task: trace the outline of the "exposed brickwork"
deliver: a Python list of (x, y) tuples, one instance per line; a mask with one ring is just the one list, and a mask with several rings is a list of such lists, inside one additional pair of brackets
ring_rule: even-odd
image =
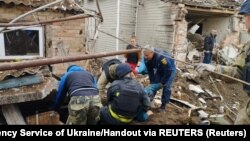
[[(45, 51), (46, 57), (64, 56), (75, 55), (73, 56), (79, 55), (83, 55), (85, 51), (85, 28), (84, 19), (78, 19), (80, 20), (67, 21), (65, 22), (55, 23), (48, 25), (44, 26), (45, 40)], [(30, 7), (25, 6), (21, 5), (16, 6), (12, 5), (13, 6), (2, 4), (4, 5), (0, 5), (0, 11), (1, 15), (0, 18), (0, 22), (7, 22), (28, 11), (31, 10)], [(69, 13), (60, 11), (50, 10), (49, 9), (44, 11), (35, 13), (34, 14), (23, 19), (21, 20), (24, 21), (49, 20), (50, 19), (61, 18), (74, 15)], [(59, 65), (54, 65), (54, 72), (57, 74), (62, 74), (65, 70), (68, 65), (69, 64), (57, 64)], [(81, 65), (82, 67), (84, 61), (80, 62), (73, 62), (74, 64), (76, 63)]]

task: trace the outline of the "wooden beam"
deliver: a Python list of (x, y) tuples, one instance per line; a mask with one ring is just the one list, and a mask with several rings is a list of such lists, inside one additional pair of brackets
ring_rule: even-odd
[(17, 105), (18, 104), (11, 104), (9, 105), (3, 105), (2, 108), (2, 112), (8, 125), (25, 125), (26, 123)]
[(186, 9), (189, 11), (198, 13), (202, 14), (201, 12), (207, 13), (211, 13), (219, 15), (234, 15), (235, 13), (236, 12), (232, 10), (222, 9), (207, 8), (195, 7), (190, 6), (186, 6)]

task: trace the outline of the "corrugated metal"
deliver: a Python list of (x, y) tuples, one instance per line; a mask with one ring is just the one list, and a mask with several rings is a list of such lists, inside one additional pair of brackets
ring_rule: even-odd
[(33, 68), (28, 68), (20, 70), (12, 70), (0, 72), (0, 81), (1, 81), (10, 76), (17, 78), (26, 74), (34, 74), (41, 73), (42, 70), (40, 69), (43, 67), (35, 67)]
[[(117, 16), (117, 0), (101, 0), (99, 1), (101, 10), (103, 15), (104, 21), (101, 25), (101, 30), (102, 30), (109, 33), (113, 35), (116, 35)], [(96, 52), (115, 51), (116, 43), (116, 39), (105, 34), (99, 32), (96, 44), (96, 48), (95, 50)], [(96, 7), (95, 1), (91, 0), (85, 0), (84, 6), (89, 8), (97, 10)]]
[(177, 10), (175, 8), (168, 4), (159, 0), (144, 0), (142, 5), (139, 6), (137, 29), (136, 29), (138, 41), (143, 45), (149, 44), (149, 45), (169, 51), (172, 51), (173, 40), (174, 36), (174, 28), (173, 24), (174, 22), (171, 18), (171, 16), (177, 13)]
[(56, 1), (54, 0), (0, 0), (1, 1), (2, 1), (7, 4), (14, 3), (16, 5), (23, 4), (23, 5), (36, 7), (49, 3), (53, 1)]
[[(37, 7), (50, 3), (54, 1), (57, 1), (55, 0), (0, 0), (0, 2), (5, 2), (3, 3), (9, 4), (14, 3), (16, 5), (22, 5), (20, 4), (27, 6)], [(63, 3), (63, 4), (67, 10), (74, 10), (79, 11), (81, 10), (77, 7), (73, 7), (71, 2), (69, 1), (65, 1), (65, 3)], [(53, 8), (58, 9), (60, 9), (61, 4), (57, 4), (57, 6), (56, 4), (57, 8), (53, 7)], [(79, 4), (81, 4), (81, 1), (74, 1), (77, 2)]]

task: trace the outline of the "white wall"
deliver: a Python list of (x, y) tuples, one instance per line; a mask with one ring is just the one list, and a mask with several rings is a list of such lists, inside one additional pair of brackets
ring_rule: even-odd
[(229, 25), (233, 22), (231, 22), (232, 18), (230, 17), (218, 17), (214, 18), (210, 18), (204, 21), (203, 24), (203, 29), (202, 34), (204, 35), (208, 35), (211, 31), (212, 29), (216, 29), (218, 33), (217, 38), (217, 43), (219, 43), (224, 40), (227, 35), (231, 33), (231, 25)]
[(149, 44), (158, 48), (162, 48), (163, 49), (171, 52), (172, 51), (174, 34), (174, 27), (173, 25), (175, 16), (178, 10), (174, 8), (176, 7), (172, 5), (173, 4), (163, 2), (159, 0), (143, 0), (143, 5), (140, 5), (139, 7), (138, 20), (136, 32), (137, 32), (137, 37), (140, 43), (144, 45)]
[[(117, 17), (117, 0), (100, 0), (99, 2), (102, 13), (104, 20), (105, 21), (101, 24), (101, 28), (100, 29), (113, 35), (116, 35)], [(95, 50), (96, 52), (100, 52), (115, 51), (116, 43), (116, 39), (100, 32), (99, 32), (96, 44), (96, 48)], [(85, 0), (84, 7), (91, 9), (97, 10), (95, 2), (95, 0)]]
[[(174, 20), (179, 9), (176, 8), (176, 6), (169, 3), (162, 2), (161, 0), (138, 0), (144, 4), (138, 6), (138, 14), (137, 25), (135, 28), (136, 22), (136, 4), (137, 0), (105, 0), (99, 0), (102, 13), (104, 18), (104, 22), (101, 27), (101, 30), (105, 31), (111, 34), (116, 36), (117, 30), (119, 31), (118, 37), (123, 39), (129, 42), (130, 36), (136, 32), (137, 39), (139, 44), (144, 45), (149, 44), (158, 48), (161, 48), (170, 52), (172, 52), (174, 33)], [(96, 44), (96, 52), (115, 51), (117, 46), (117, 40), (114, 38), (100, 32)], [(95, 7), (95, 1), (85, 0), (85, 7), (91, 8)], [(126, 48), (127, 44), (119, 41), (118, 46), (118, 51)], [(117, 21), (118, 3), (120, 1), (119, 10), (119, 19)], [(116, 28), (119, 27), (119, 29)]]
[[(120, 20), (119, 20), (120, 22), (119, 27), (120, 25), (119, 33), (119, 37), (128, 42), (130, 42), (130, 37), (135, 34), (135, 30), (136, 16), (136, 1), (138, 0), (120, 0)], [(126, 48), (127, 44), (122, 42), (119, 42), (119, 50), (127, 49)]]

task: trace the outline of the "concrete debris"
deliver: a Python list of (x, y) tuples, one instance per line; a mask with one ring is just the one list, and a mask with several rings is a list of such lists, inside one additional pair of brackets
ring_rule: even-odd
[(212, 114), (214, 115), (210, 115), (209, 118), (220, 118), (226, 116), (223, 114)]
[(200, 124), (201, 125), (210, 125), (210, 121), (208, 120), (202, 120)]
[(206, 89), (205, 88), (205, 92), (211, 97), (215, 97), (216, 95), (211, 92), (210, 90)]
[(240, 106), (240, 103), (239, 102), (235, 102), (232, 106), (232, 109), (236, 111), (238, 111)]
[(233, 65), (237, 57), (240, 52), (238, 51), (240, 50), (232, 46), (227, 46), (225, 47), (221, 50), (218, 51), (221, 61), (223, 62), (228, 66)]
[(200, 119), (207, 119), (209, 116), (210, 115), (203, 110), (199, 110), (198, 112)]
[(56, 80), (53, 78), (48, 78), (46, 77), (44, 82), (39, 84), (34, 85), (34, 87), (27, 86), (21, 87), (20, 87), (17, 92), (17, 89), (8, 89), (1, 92), (0, 97), (0, 105), (10, 104), (14, 103), (18, 103), (31, 101), (40, 100), (51, 94), (51, 92), (57, 89), (57, 80)]
[(197, 99), (203, 104), (206, 104), (206, 101), (202, 98)]
[(215, 81), (220, 82), (223, 80), (217, 79), (215, 79)]
[(195, 86), (195, 85), (190, 84), (188, 87), (190, 88), (188, 89), (198, 94), (205, 93), (205, 92), (201, 87), (200, 85)]
[(225, 113), (225, 109), (224, 106), (220, 106), (219, 109), (220, 114), (221, 114)]
[(182, 95), (180, 91), (178, 91), (177, 94), (177, 98), (180, 99), (181, 99)]
[(217, 116), (213, 118), (211, 118), (211, 115), (209, 119), (212, 124), (219, 125), (232, 125), (232, 123), (231, 122), (227, 120), (225, 116)]
[(192, 78), (197, 77), (195, 75), (187, 72), (184, 73), (180, 76), (183, 77), (190, 78), (191, 77)]
[[(197, 75), (190, 73), (186, 72), (182, 74), (181, 77), (186, 78), (188, 78), (186, 79), (193, 83), (195, 84), (199, 84), (199, 81), (196, 79)], [(180, 90), (181, 90), (181, 89), (180, 88)]]

